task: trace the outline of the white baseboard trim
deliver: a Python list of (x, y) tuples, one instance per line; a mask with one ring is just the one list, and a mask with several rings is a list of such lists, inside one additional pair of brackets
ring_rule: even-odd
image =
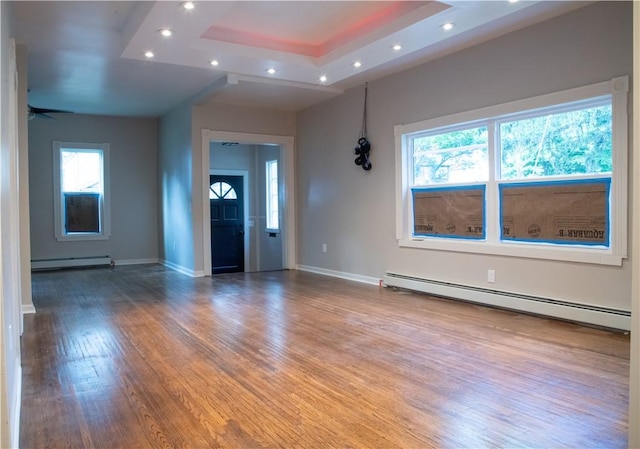
[(332, 270), (304, 265), (297, 265), (296, 268), (297, 270), (309, 272), (323, 275), (335, 277), (357, 282), (373, 285), (379, 285), (380, 279), (372, 277), (349, 273)]
[(137, 265), (140, 264), (158, 264), (160, 259), (156, 258), (148, 258), (146, 259), (133, 259), (115, 260), (114, 262), (115, 266)]
[(204, 271), (195, 271), (169, 261), (164, 260), (160, 260), (157, 262), (168, 268), (178, 272), (185, 275), (192, 277), (204, 277)]
[(21, 309), (23, 315), (28, 314), (35, 314), (36, 312), (35, 306), (32, 304), (22, 304)]
[(383, 279), (386, 286), (397, 287), (439, 296), (468, 301), (497, 307), (525, 312), (615, 329), (630, 331), (631, 319), (631, 312), (627, 311), (570, 302), (560, 300), (486, 289), (477, 287), (449, 283), (423, 278), (418, 278), (395, 273), (386, 273)]
[(105, 256), (85, 257), (80, 257), (58, 258), (34, 260), (31, 261), (31, 270), (53, 269), (64, 268), (86, 267), (97, 266), (108, 266), (112, 263), (110, 257), (106, 255)]

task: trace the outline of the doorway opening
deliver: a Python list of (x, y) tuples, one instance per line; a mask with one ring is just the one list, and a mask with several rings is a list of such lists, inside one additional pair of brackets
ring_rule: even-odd
[[(295, 268), (295, 212), (293, 168), (293, 137), (221, 132), (203, 130), (203, 174), (207, 191), (203, 203), (204, 273), (208, 275), (226, 272), (240, 272), (269, 271)], [(217, 198), (223, 194), (239, 195), (236, 186), (240, 189), (241, 205), (236, 198)], [(228, 184), (216, 184), (224, 181)]]

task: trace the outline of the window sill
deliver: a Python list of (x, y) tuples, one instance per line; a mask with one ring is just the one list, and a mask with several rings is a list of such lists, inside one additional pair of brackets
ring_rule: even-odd
[(56, 235), (56, 241), (90, 241), (105, 240), (109, 240), (109, 236), (102, 234), (75, 234), (71, 235)]
[(489, 243), (485, 241), (461, 241), (457, 239), (442, 239), (426, 237), (422, 238), (417, 237), (412, 239), (404, 239), (398, 240), (399, 247), (478, 254), (494, 255), (512, 257), (582, 263), (616, 266), (621, 266), (626, 255), (615, 254), (609, 249), (599, 249), (579, 247), (573, 248), (561, 247), (550, 244), (536, 244), (506, 242), (502, 243)]

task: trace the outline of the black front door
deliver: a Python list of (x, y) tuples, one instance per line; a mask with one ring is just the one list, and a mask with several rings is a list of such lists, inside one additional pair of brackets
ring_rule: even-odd
[(211, 217), (211, 246), (212, 270), (213, 274), (221, 273), (244, 272), (244, 219), (243, 180), (242, 176), (218, 175), (211, 175), (209, 193)]

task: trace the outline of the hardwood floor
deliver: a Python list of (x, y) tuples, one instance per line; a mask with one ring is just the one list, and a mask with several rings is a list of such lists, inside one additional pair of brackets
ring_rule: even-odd
[(23, 391), (20, 440), (22, 448), (343, 448), (557, 448), (627, 448), (629, 337), (618, 333), (511, 312), (294, 271), (224, 275), (196, 280), (155, 265), (34, 273), (33, 293), (37, 314), (26, 316), (23, 340)]

